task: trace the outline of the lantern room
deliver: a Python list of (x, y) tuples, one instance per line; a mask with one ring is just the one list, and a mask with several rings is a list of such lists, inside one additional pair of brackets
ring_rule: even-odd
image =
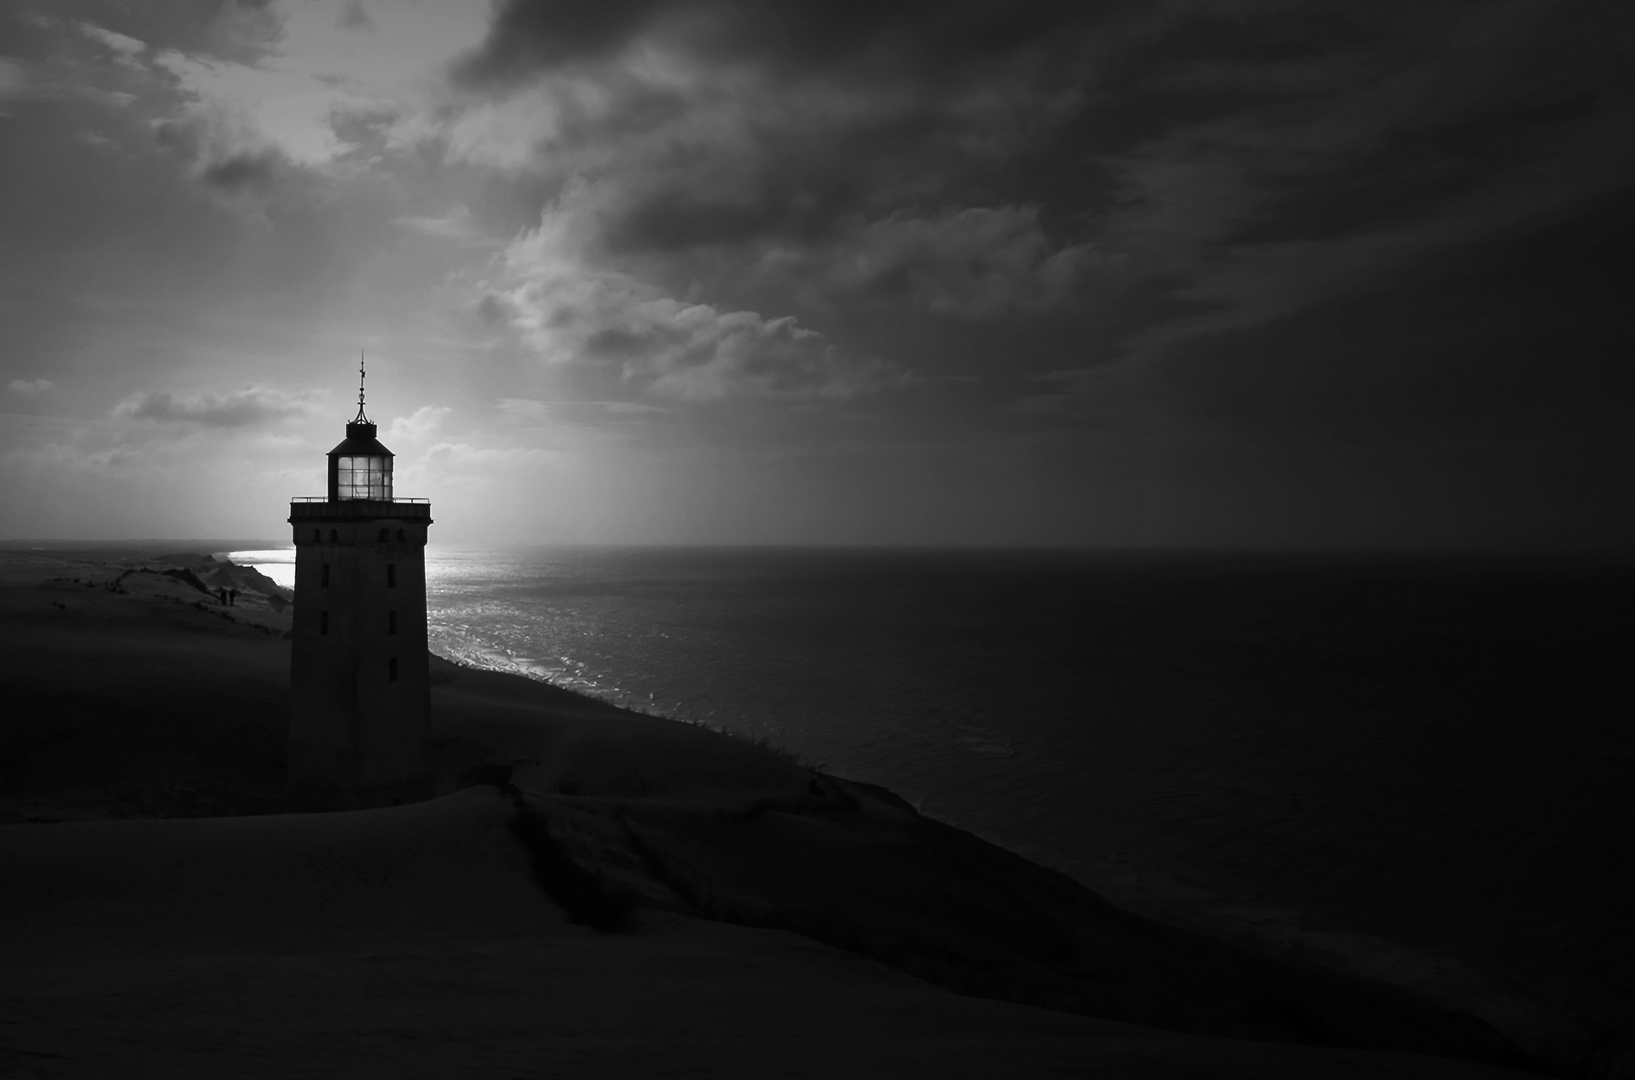
[(328, 453), (328, 499), (332, 501), (359, 500), (391, 501), (393, 497), (393, 454), (376, 439), (376, 425), (364, 419), (346, 424), (346, 439)]
[(363, 369), (360, 361), (359, 409), (356, 417), (346, 425), (346, 439), (328, 453), (328, 500), (333, 501), (360, 500), (389, 501), (393, 500), (393, 454), (376, 439), (377, 426), (366, 417), (364, 409)]

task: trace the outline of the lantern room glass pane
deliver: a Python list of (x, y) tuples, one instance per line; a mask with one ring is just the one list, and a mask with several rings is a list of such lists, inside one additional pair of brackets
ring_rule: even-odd
[(337, 497), (342, 500), (355, 499), (388, 500), (392, 499), (392, 460), (389, 456), (369, 455), (342, 456), (337, 459)]

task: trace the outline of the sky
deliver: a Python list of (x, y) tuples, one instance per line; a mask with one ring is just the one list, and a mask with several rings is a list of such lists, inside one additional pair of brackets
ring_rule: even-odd
[(285, 537), (288, 499), (323, 493), (324, 457), (355, 411), (359, 352), (368, 354), (368, 411), (395, 457), (397, 494), (430, 498), (441, 543), (680, 543), (1275, 547), (1629, 547), (1635, 529), (1635, 4), (1587, 1), (1052, 0), (11, 0), (0, 7), (0, 538)]

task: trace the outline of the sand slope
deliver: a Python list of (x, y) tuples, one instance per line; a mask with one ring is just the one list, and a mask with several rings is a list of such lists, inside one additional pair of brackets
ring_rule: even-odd
[[(1505, 1076), (1504, 1068), (1383, 1051), (1382, 1046), (1516, 1061), (1493, 1031), (1368, 985), (1297, 971), (1123, 914), (1061, 877), (917, 815), (886, 793), (812, 773), (785, 758), (714, 733), (627, 713), (520, 679), (439, 666), (434, 696), (438, 799), (420, 805), (343, 814), (246, 814), (277, 800), (287, 654), (272, 614), (232, 621), (190, 601), (187, 583), (161, 575), (124, 575), (122, 592), (104, 587), (119, 568), (11, 559), (0, 572), (0, 646), (13, 707), (0, 727), (0, 806), (14, 823), (0, 827), (0, 1074), (29, 1076), (546, 1075), (573, 1076)], [(540, 845), (582, 870), (603, 894), (635, 909), (621, 933), (601, 933), (573, 923), (540, 879)], [(904, 972), (968, 990), (1165, 1025), (1194, 1035), (953, 993)], [(532, 850), (512, 828), (523, 818), (541, 824)], [(1265, 1040), (1362, 1044), (1375, 1049), (1327, 1049)]]
[(0, 926), (0, 1064), (19, 1076), (557, 1075), (868, 1076), (1118, 1075), (1141, 1076), (1502, 1076), (1504, 1071), (1411, 1057), (1183, 1038), (1045, 1010), (958, 997), (865, 960), (785, 933), (658, 915), (630, 934), (604, 935), (571, 925), (533, 884), (524, 853), (502, 827), (511, 805), (492, 788), (477, 788), (417, 806), (343, 814), (0, 827)]

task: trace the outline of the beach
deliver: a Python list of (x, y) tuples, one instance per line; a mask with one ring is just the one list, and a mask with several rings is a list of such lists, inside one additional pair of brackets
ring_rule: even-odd
[(19, 1075), (441, 1075), (531, 1069), (553, 1076), (734, 1075), (1504, 1076), (1536, 1068), (1539, 1047), (1386, 984), (1336, 973), (1129, 914), (1064, 876), (920, 814), (887, 790), (811, 769), (788, 755), (696, 726), (633, 713), (528, 679), (433, 660), (433, 801), (336, 815), (281, 813), (289, 617), (270, 596), (245, 589), (230, 607), (199, 586), (199, 563), (16, 552), (0, 556), (0, 622), (10, 698), (0, 804), (3, 1019), (0, 1060)]

